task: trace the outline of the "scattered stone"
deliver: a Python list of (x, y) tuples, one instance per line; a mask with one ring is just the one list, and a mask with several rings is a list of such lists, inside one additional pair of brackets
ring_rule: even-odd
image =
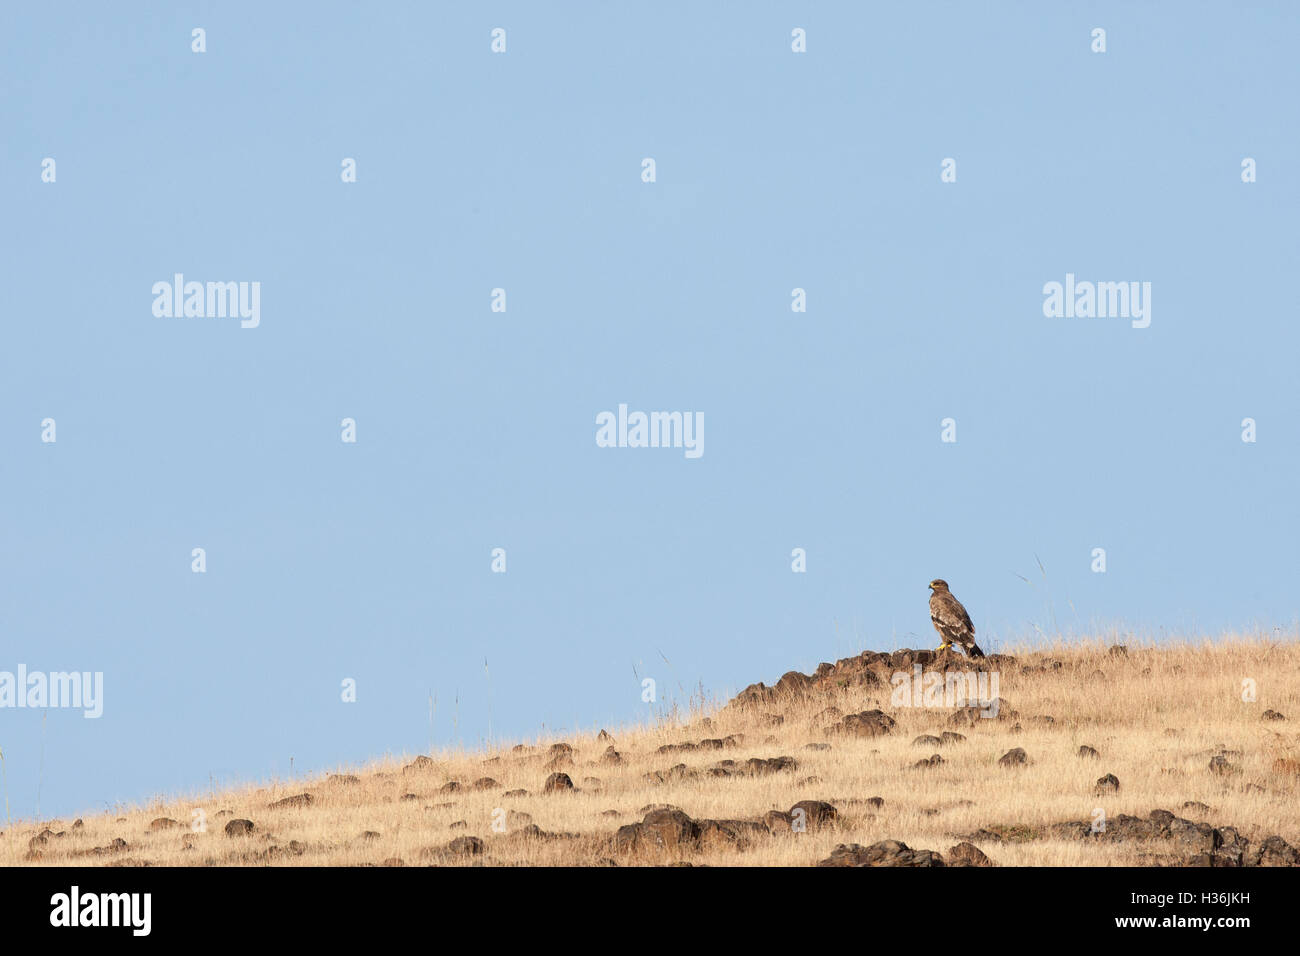
[(979, 701), (975, 702), (959, 701), (956, 709), (949, 719), (949, 723), (955, 726), (975, 727), (983, 721), (1011, 719), (1018, 716), (1005, 699), (998, 697), (988, 701)]
[(1093, 791), (1095, 795), (1103, 795), (1116, 792), (1120, 789), (1120, 783), (1118, 779), (1115, 775), (1108, 773), (1097, 780)]
[(1228, 760), (1226, 756), (1221, 754), (1212, 757), (1209, 763), (1209, 768), (1212, 773), (1222, 776), (1232, 774), (1238, 772), (1240, 768)]
[(1280, 712), (1270, 709), (1268, 709), (1263, 712), (1261, 719), (1265, 721), (1282, 721), (1286, 720), (1285, 716)]
[(403, 773), (421, 772), (431, 770), (435, 767), (435, 763), (432, 758), (426, 755), (419, 755), (409, 764), (403, 768)]
[(946, 859), (947, 865), (953, 867), (992, 867), (992, 861), (978, 848), (971, 843), (963, 841), (952, 847), (948, 852)]
[(239, 818), (230, 820), (224, 827), (224, 831), (227, 837), (234, 837), (251, 835), (256, 829), (255, 824), (250, 820)]
[(483, 855), (487, 847), (483, 840), (475, 836), (462, 836), (454, 839), (441, 848), (427, 848), (421, 851), (420, 856), (424, 858), (432, 858), (449, 861)]
[(894, 840), (883, 840), (865, 848), (858, 844), (838, 845), (828, 859), (818, 862), (817, 867), (861, 866), (878, 867), (936, 867), (945, 866), (940, 854), (927, 850), (913, 850), (905, 844)]
[(292, 809), (310, 807), (314, 801), (312, 797), (308, 792), (286, 797), (268, 804), (268, 809)]
[(1274, 835), (1267, 838), (1243, 855), (1243, 866), (1280, 867), (1291, 867), (1300, 866), (1300, 851), (1290, 845), (1280, 836)]
[(1082, 759), (1100, 759), (1100, 754), (1096, 749), (1088, 745), (1081, 745), (1077, 752), (1077, 756)]
[(812, 832), (835, 826), (838, 816), (838, 811), (832, 804), (817, 800), (805, 800), (797, 803), (787, 811), (771, 810), (764, 817), (763, 822), (770, 833), (799, 833)]
[(149, 825), (149, 831), (159, 831), (173, 829), (183, 827), (182, 823), (174, 819), (165, 817), (161, 817), (153, 820)]
[(614, 838), (614, 850), (622, 852), (631, 852), (643, 850), (666, 851), (691, 848), (698, 840), (700, 835), (700, 826), (680, 809), (657, 809), (646, 813), (641, 823), (625, 825), (619, 828)]
[(551, 773), (546, 780), (543, 787), (543, 792), (548, 793), (554, 793), (566, 791), (572, 791), (574, 787), (572, 780), (566, 773), (560, 772)]
[(941, 738), (929, 734), (918, 736), (912, 740), (911, 745), (914, 746), (930, 747), (941, 746)]
[(825, 734), (833, 736), (837, 735), (863, 737), (872, 737), (886, 735), (892, 732), (896, 725), (896, 721), (879, 709), (874, 709), (844, 716), (839, 723), (825, 729)]
[(918, 769), (926, 769), (939, 766), (945, 762), (941, 756), (937, 753), (928, 758), (920, 760), (913, 764), (913, 768)]
[(999, 766), (1008, 767), (1022, 766), (1028, 763), (1027, 752), (1022, 748), (1013, 748), (1004, 754), (998, 761)]

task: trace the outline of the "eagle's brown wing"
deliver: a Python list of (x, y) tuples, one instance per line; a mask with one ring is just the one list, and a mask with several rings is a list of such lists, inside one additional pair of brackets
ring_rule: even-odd
[(948, 592), (937, 592), (930, 598), (930, 607), (932, 620), (936, 627), (945, 638), (956, 639), (959, 643), (965, 643), (973, 639), (975, 628), (964, 606)]

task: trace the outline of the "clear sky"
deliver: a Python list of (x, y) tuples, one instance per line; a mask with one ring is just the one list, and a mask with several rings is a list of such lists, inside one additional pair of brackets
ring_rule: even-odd
[[(0, 279), (0, 671), (103, 672), (103, 713), (0, 707), (0, 742), (12, 815), (76, 813), (166, 794), (410, 752), (437, 746), (623, 723), (645, 717), (641, 678), (658, 681), (657, 711), (701, 686), (717, 697), (868, 648), (934, 647), (926, 582), (943, 576), (970, 611), (986, 651), (1035, 634), (1135, 631), (1155, 638), (1261, 628), (1296, 635), (1300, 449), (1296, 300), (1300, 4), (418, 3), (361, 4), (4, 4), (0, 11)], [(260, 320), (155, 317), (153, 286), (178, 272), (189, 281), (260, 282)], [(597, 447), (596, 415), (619, 408), (702, 415), (704, 450)], [(1045, 317), (1045, 284), (1078, 281), (1150, 283), (1149, 328), (1124, 318)]]

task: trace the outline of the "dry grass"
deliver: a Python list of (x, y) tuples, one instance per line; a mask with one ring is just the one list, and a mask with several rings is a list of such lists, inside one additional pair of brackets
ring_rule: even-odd
[[(836, 687), (814, 696), (746, 710), (718, 707), (687, 722), (612, 731), (621, 766), (600, 762), (608, 743), (591, 735), (571, 736), (573, 792), (542, 794), (554, 740), (536, 740), (522, 754), (511, 749), (436, 754), (428, 769), (403, 771), (408, 761), (386, 761), (353, 771), (353, 784), (317, 778), (154, 803), (111, 815), (16, 825), (0, 837), (0, 861), (8, 865), (105, 863), (171, 865), (373, 865), (387, 861), (543, 865), (662, 862), (678, 857), (636, 858), (614, 850), (610, 839), (619, 826), (639, 821), (646, 804), (674, 804), (694, 818), (756, 819), (805, 799), (827, 800), (840, 811), (835, 829), (755, 838), (746, 848), (695, 849), (684, 859), (716, 865), (807, 865), (826, 858), (835, 845), (893, 839), (942, 852), (981, 827), (1019, 824), (1024, 841), (978, 843), (998, 865), (1107, 865), (1140, 862), (1132, 844), (1036, 838), (1038, 828), (1058, 821), (1090, 819), (1095, 809), (1146, 816), (1154, 808), (1236, 829), (1253, 842), (1275, 833), (1300, 846), (1300, 644), (1229, 639), (1211, 643), (1129, 649), (1128, 656), (1111, 656), (1101, 644), (1033, 650), (1000, 669), (998, 692), (1019, 715), (1012, 720), (980, 720), (970, 728), (949, 725), (952, 708), (892, 707), (889, 687)], [(644, 775), (682, 763), (702, 770), (720, 760), (793, 755), (798, 769), (751, 778), (707, 776), (660, 784), (647, 782)], [(848, 713), (880, 707), (898, 721), (891, 735), (866, 738), (828, 737), (816, 714), (833, 705)], [(660, 754), (657, 747), (743, 733), (739, 747)], [(466, 834), (482, 838), (487, 850), (473, 857), (440, 857), (436, 850)], [(943, 748), (913, 746), (914, 736), (960, 731), (968, 740)], [(1014, 770), (997, 766), (998, 758), (1014, 746), (1026, 749), (1030, 763)], [(306, 791), (313, 799), (306, 808), (268, 809), (269, 802)], [(1236, 770), (1223, 776), (1209, 772), (1210, 757), (1225, 747)], [(1098, 798), (1093, 785), (1106, 772), (1120, 778), (1120, 792)], [(229, 837), (223, 827), (237, 817), (256, 822), (251, 836)], [(527, 822), (569, 838), (539, 839), (522, 830)], [(925, 770), (912, 765), (936, 751), (945, 763)], [(1241, 701), (1246, 678), (1258, 685), (1258, 701)], [(150, 830), (150, 822), (165, 817), (180, 821), (176, 829)], [(1022, 667), (1059, 660), (1058, 669), (1025, 674)], [(206, 814), (206, 831), (190, 829), (195, 808)], [(1076, 756), (1083, 743), (1100, 750), (1099, 761)], [(1181, 809), (1188, 800), (1209, 805), (1205, 814)], [(493, 813), (505, 813), (504, 832), (493, 831)], [(1285, 714), (1285, 721), (1263, 721), (1266, 708)], [(470, 789), (483, 776), (497, 783), (485, 790)], [(780, 713), (780, 725), (766, 726), (764, 713)], [(440, 791), (449, 780), (462, 784), (457, 792)], [(865, 803), (871, 796), (884, 798), (879, 810)], [(809, 743), (830, 744), (830, 750), (805, 749)], [(1052, 725), (1030, 720), (1050, 714)]]

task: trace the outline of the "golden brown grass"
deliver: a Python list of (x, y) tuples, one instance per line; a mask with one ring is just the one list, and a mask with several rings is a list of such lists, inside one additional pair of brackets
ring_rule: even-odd
[[(387, 861), (543, 865), (666, 862), (676, 857), (631, 858), (610, 848), (618, 826), (639, 821), (646, 804), (674, 804), (694, 818), (755, 819), (804, 799), (826, 800), (840, 811), (835, 830), (757, 838), (746, 849), (720, 848), (694, 852), (685, 859), (715, 865), (808, 865), (827, 857), (836, 844), (892, 839), (942, 852), (981, 827), (1020, 825), (1028, 836), (1052, 822), (1090, 819), (1095, 809), (1144, 816), (1155, 808), (1238, 830), (1252, 842), (1276, 833), (1295, 846), (1300, 839), (1300, 644), (1227, 638), (1213, 643), (1131, 647), (1127, 656), (1110, 655), (1102, 643), (1029, 650), (1000, 670), (998, 692), (1019, 715), (1013, 720), (981, 720), (968, 729), (947, 723), (953, 709), (891, 707), (890, 687), (836, 688), (816, 697), (744, 710), (717, 706), (681, 722), (610, 730), (624, 762), (616, 767), (600, 761), (608, 744), (592, 733), (532, 741), (525, 754), (505, 745), (484, 752), (438, 752), (429, 769), (403, 771), (410, 760), (388, 760), (350, 771), (359, 781), (343, 784), (317, 777), (179, 799), (164, 799), (111, 815), (17, 824), (0, 836), (0, 862), (9, 865), (77, 864), (232, 865), (374, 865)], [(1005, 865), (1107, 865), (1140, 862), (1131, 844), (1035, 838), (1019, 842), (978, 842), (995, 863)], [(797, 770), (749, 778), (709, 777), (659, 784), (646, 782), (645, 774), (681, 763), (701, 770), (721, 759), (795, 756)], [(817, 713), (832, 705), (847, 713), (880, 707), (898, 721), (892, 734), (874, 738), (827, 737)], [(575, 749), (568, 772), (576, 792), (542, 794), (552, 744), (562, 740)], [(659, 754), (659, 746), (743, 733), (739, 748)], [(433, 851), (466, 834), (483, 838), (487, 851), (471, 858), (441, 858)], [(966, 742), (943, 748), (913, 746), (912, 738), (948, 729), (965, 734)], [(1229, 758), (1238, 769), (1224, 776), (1209, 772), (1209, 760), (1221, 748), (1241, 753)], [(1012, 747), (1024, 747), (1031, 763), (1015, 770), (997, 766), (998, 758)], [(252, 819), (258, 828), (251, 836), (227, 837), (223, 827), (234, 818)], [(268, 809), (270, 802), (306, 791), (314, 799), (306, 808)], [(1093, 785), (1106, 772), (1120, 778), (1120, 792), (1098, 798)], [(521, 830), (528, 823), (572, 838), (538, 839)], [(1022, 667), (1060, 660), (1060, 669), (1024, 675)], [(944, 764), (921, 771), (913, 763), (940, 751)], [(1254, 680), (1259, 698), (1249, 704), (1241, 699), (1244, 680)], [(166, 817), (182, 824), (174, 829), (150, 830), (151, 821)], [(1076, 756), (1083, 743), (1101, 752), (1099, 761)], [(206, 831), (190, 828), (195, 808), (206, 815)], [(1181, 809), (1188, 800), (1207, 804), (1208, 813)], [(497, 781), (489, 790), (470, 789), (483, 776)], [(505, 812), (504, 832), (493, 831), (493, 814)], [(1263, 721), (1266, 708), (1285, 714), (1285, 721)], [(782, 715), (778, 726), (766, 726), (762, 714)], [(458, 792), (440, 792), (449, 780), (462, 784)], [(830, 750), (806, 750), (808, 743), (830, 743)], [(1041, 714), (1056, 719), (1050, 726), (1030, 720)], [(875, 810), (865, 800), (879, 796), (885, 805)]]

